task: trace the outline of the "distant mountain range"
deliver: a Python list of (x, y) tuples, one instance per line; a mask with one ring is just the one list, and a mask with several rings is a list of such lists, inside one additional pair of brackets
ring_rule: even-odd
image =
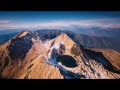
[[(50, 29), (51, 30), (47, 29), (43, 29), (45, 30), (40, 30), (34, 31), (39, 34), (40, 37), (43, 41), (45, 38), (45, 37), (49, 39), (51, 39), (57, 37), (62, 32), (66, 33), (68, 36), (76, 42), (79, 43), (84, 46), (94, 48), (101, 48), (112, 49), (118, 51), (120, 51), (120, 46), (119, 48), (120, 44), (120, 41), (118, 37), (120, 36), (120, 34), (118, 33), (119, 35), (117, 35), (117, 31), (120, 32), (117, 30), (116, 33), (115, 37), (109, 36), (111, 37), (106, 36), (108, 37), (104, 37), (105, 33), (102, 37), (102, 33), (100, 37), (99, 34), (97, 37), (97, 33), (99, 33), (100, 29), (99, 31), (95, 30), (97, 31), (94, 30), (96, 34), (96, 36), (81, 34), (77, 33), (73, 33), (76, 31), (71, 32), (73, 31), (69, 31), (65, 30), (65, 31)], [(6, 34), (4, 35), (0, 35), (0, 44), (1, 44), (7, 41), (12, 38), (12, 37), (18, 33), (19, 32), (15, 32), (15, 33)], [(109, 34), (109, 31), (106, 31), (106, 34)], [(91, 32), (93, 31), (88, 31)], [(114, 33), (113, 34), (114, 36)]]
[(19, 32), (20, 32), (24, 29), (4, 29), (0, 30), (0, 36), (3, 35), (14, 33)]
[(17, 32), (8, 34), (0, 35), (0, 44), (2, 44), (6, 42), (12, 38), (17, 34), (19, 33)]
[(91, 36), (98, 36), (103, 37), (114, 38), (119, 39), (120, 37), (120, 28), (102, 28), (98, 27), (84, 28), (80, 28), (76, 26), (76, 28), (75, 26), (73, 32), (75, 32), (76, 34), (76, 32), (80, 34), (83, 34)]

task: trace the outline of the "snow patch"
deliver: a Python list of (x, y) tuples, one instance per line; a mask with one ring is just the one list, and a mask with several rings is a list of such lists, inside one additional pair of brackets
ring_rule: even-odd
[(64, 42), (60, 41), (61, 42), (59, 43), (64, 45)]

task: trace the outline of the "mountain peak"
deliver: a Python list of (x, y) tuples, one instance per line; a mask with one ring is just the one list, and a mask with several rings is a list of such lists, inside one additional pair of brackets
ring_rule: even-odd
[(64, 36), (62, 37), (67, 37), (67, 34), (63, 32), (62, 31), (60, 35)]
[(75, 43), (66, 33), (62, 32), (61, 33), (60, 35), (55, 38), (57, 39), (58, 38), (62, 40), (60, 41), (65, 41), (63, 40), (67, 41), (67, 40)]
[(23, 37), (31, 33), (28, 31), (23, 31), (21, 32), (16, 36), (20, 38), (21, 37)]

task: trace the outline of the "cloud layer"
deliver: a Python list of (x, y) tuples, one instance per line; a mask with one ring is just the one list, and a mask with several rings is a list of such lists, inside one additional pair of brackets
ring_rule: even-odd
[(73, 26), (86, 27), (100, 27), (104, 28), (109, 27), (120, 27), (120, 18), (106, 18), (102, 19), (98, 19), (84, 20), (58, 20), (60, 21), (57, 20), (52, 22), (44, 23), (37, 24), (34, 26), (38, 27), (42, 27), (42, 26), (46, 27), (51, 26), (49, 27), (60, 26), (65, 26), (69, 27)]
[(0, 20), (0, 25), (6, 25), (13, 24), (13, 22), (8, 20)]
[(64, 27), (68, 27), (72, 28), (76, 26), (79, 27), (99, 27), (103, 28), (112, 27), (112, 28), (116, 27), (120, 28), (120, 18), (99, 18), (101, 19), (96, 19), (82, 20), (57, 20), (49, 22), (44, 23), (40, 23), (26, 24), (18, 24), (14, 22), (7, 20), (0, 20), (0, 28), (29, 28), (27, 29), (32, 28), (53, 28)]

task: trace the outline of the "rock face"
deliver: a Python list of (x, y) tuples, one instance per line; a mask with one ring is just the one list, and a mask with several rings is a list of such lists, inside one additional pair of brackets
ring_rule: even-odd
[[(21, 32), (13, 38), (4, 44), (0, 46), (0, 78), (6, 78), (25, 79), (115, 79), (113, 78), (118, 79), (120, 78), (120, 71), (119, 66), (116, 66), (116, 64), (113, 64), (112, 58), (107, 58), (103, 55), (101, 55), (102, 51), (99, 51), (100, 53), (93, 51), (94, 50), (84, 48), (78, 43), (63, 32), (62, 32), (58, 35), (53, 37), (53, 36), (46, 35), (44, 38), (44, 35), (40, 36), (39, 32)], [(120, 55), (119, 53), (117, 57), (119, 57)]]

